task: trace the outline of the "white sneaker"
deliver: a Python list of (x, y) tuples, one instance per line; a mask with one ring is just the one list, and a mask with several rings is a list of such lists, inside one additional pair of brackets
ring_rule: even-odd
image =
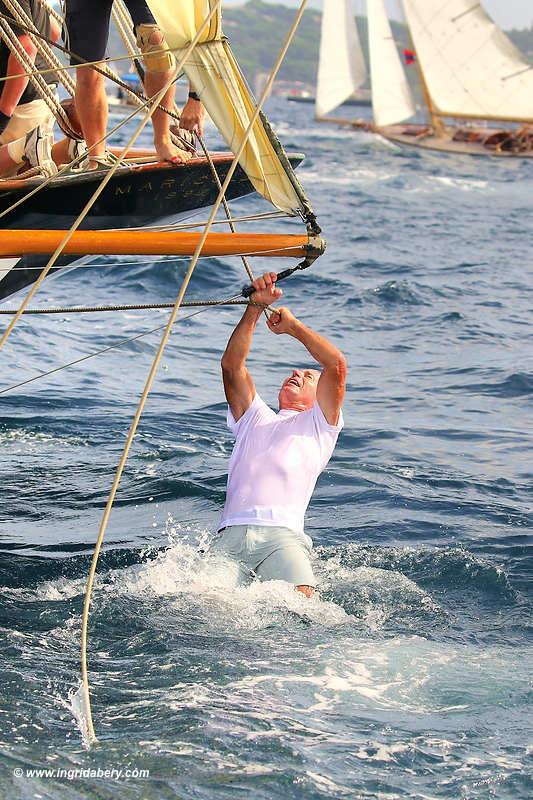
[(86, 155), (87, 149), (86, 142), (83, 140), (79, 140), (68, 137), (68, 154), (69, 162), (79, 159), (76, 166), (79, 166), (81, 161), (82, 161), (81, 156)]
[(25, 148), (24, 154), (31, 167), (38, 169), (45, 177), (50, 177), (54, 175), (58, 172), (57, 168), (52, 158), (52, 147), (54, 143), (53, 134), (51, 129), (40, 125), (26, 135)]

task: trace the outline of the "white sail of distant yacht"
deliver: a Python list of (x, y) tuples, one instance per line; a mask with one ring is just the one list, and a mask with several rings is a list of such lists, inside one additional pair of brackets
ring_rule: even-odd
[(383, 0), (367, 0), (368, 32), (373, 114), (375, 125), (379, 127), (395, 124), (415, 115), (415, 108), (411, 93), (392, 33)]
[(440, 116), (532, 123), (533, 119), (533, 68), (508, 38), (491, 19), (479, 3), (467, 0), (403, 0), (404, 11), (420, 66), (435, 112)]
[(366, 82), (367, 72), (350, 0), (325, 0), (323, 9), (315, 112), (317, 117), (323, 116), (342, 103)]

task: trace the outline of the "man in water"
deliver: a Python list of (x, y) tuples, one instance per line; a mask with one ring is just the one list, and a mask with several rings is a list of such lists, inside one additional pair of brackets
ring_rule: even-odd
[(230, 338), (221, 362), (225, 392), (229, 407), (226, 423), (237, 438), (229, 464), (226, 502), (213, 549), (226, 553), (237, 562), (241, 581), (256, 576), (263, 580), (286, 580), (310, 598), (316, 585), (310, 561), (313, 541), (304, 532), (304, 516), (317, 479), (328, 463), (343, 425), (341, 406), (345, 390), (346, 365), (344, 356), (333, 344), (298, 320), (287, 308), (281, 307), (273, 311), (266, 324), (274, 334), (286, 334), (301, 342), (323, 370), (308, 368), (294, 369), (282, 384), (278, 397), (280, 410), (277, 414), (268, 407), (257, 393), (246, 363), (255, 328), (264, 308), (279, 298), (283, 292), (275, 285), (276, 273), (267, 273), (253, 282), (252, 305), (248, 306)]

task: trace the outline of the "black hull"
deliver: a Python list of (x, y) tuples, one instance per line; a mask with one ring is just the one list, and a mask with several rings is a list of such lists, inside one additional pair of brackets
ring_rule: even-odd
[[(183, 219), (213, 204), (219, 193), (206, 158), (195, 158), (184, 165), (156, 164), (120, 168), (92, 207), (80, 229), (94, 230), (139, 227)], [(52, 183), (2, 219), (2, 228), (27, 230), (30, 237), (32, 229), (68, 230), (101, 181), (102, 171), (57, 178)], [(0, 281), (0, 302), (21, 289), (33, 283), (48, 260), (47, 256), (24, 256), (16, 264), (16, 271), (10, 270)], [(227, 200), (232, 200), (252, 193), (254, 189), (242, 169), (237, 167), (226, 193)], [(32, 179), (0, 192), (0, 213), (30, 191), (38, 182)], [(213, 158), (219, 178), (223, 182), (233, 161), (232, 155), (218, 155)], [(77, 257), (64, 257), (58, 261), (58, 267), (72, 263)], [(294, 167), (302, 161), (303, 155), (290, 155), (290, 160)]]

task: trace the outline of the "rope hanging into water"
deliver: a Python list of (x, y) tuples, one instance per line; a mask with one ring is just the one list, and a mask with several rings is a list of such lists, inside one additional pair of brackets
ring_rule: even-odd
[[(299, 24), (308, 0), (303, 0), (300, 6), (278, 57), (262, 92), (248, 126), (218, 195), (181, 287), (173, 309), (171, 313), (145, 384), (144, 389), (134, 416), (110, 492), (101, 523), (89, 572), (82, 616), (82, 639), (81, 643), (82, 689), (85, 704), (88, 738), (91, 743), (96, 740), (92, 717), (87, 666), (87, 632), (90, 603), (99, 554), (116, 493), (135, 433), (162, 356), (184, 295), (215, 216), (220, 205), (261, 110), (271, 90), (275, 78)], [(220, 0), (217, 0), (210, 14), (205, 20), (195, 39), (220, 5)]]

